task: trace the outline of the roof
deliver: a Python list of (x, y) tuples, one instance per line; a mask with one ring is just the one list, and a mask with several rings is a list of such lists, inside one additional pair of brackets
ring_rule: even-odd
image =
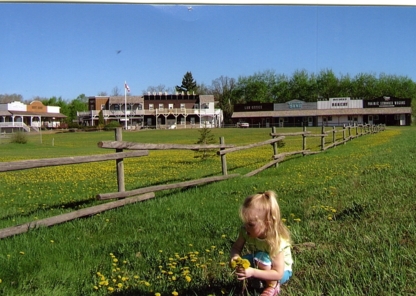
[(9, 116), (12, 114), (8, 111), (4, 110), (0, 110), (0, 116)]
[(240, 112), (235, 112), (232, 114), (232, 118), (244, 118), (267, 117), (289, 117), (312, 116), (331, 116), (354, 115), (366, 115), (399, 114), (404, 114), (411, 113), (411, 107), (395, 107), (393, 108), (361, 108), (339, 109), (325, 109), (305, 110), (271, 111)]

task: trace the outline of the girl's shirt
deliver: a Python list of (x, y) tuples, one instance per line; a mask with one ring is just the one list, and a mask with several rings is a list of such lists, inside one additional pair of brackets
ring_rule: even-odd
[[(270, 247), (265, 239), (253, 238), (248, 235), (243, 225), (240, 229), (240, 234), (245, 240), (245, 246), (250, 252), (255, 253), (261, 251), (270, 254)], [(279, 252), (284, 252), (284, 256), (285, 266), (284, 270), (288, 270), (292, 271), (293, 259), (291, 253), (291, 246), (289, 242), (281, 237)]]

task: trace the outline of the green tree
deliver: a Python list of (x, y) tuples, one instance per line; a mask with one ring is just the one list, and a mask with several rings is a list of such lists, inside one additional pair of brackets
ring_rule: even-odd
[(321, 70), (319, 74), (317, 75), (316, 79), (317, 97), (320, 98), (328, 99), (332, 97), (338, 97), (339, 95), (339, 83), (338, 79), (335, 75), (332, 70), (327, 69), (325, 70)]
[(66, 120), (69, 125), (73, 124), (77, 119), (78, 113), (76, 112), (84, 112), (88, 110), (88, 98), (84, 95), (86, 94), (80, 94), (77, 98), (71, 101), (68, 106), (68, 114), (64, 114), (67, 116)]
[(98, 128), (101, 130), (103, 127), (105, 122), (104, 121), (103, 110), (100, 110), (99, 114), (98, 123)]
[[(211, 129), (206, 127), (205, 127), (198, 130), (200, 134), (200, 136), (197, 141), (196, 144), (206, 145), (213, 144), (215, 143), (215, 139)], [(206, 159), (210, 156), (212, 151), (216, 151), (215, 150), (204, 148), (197, 150), (198, 155), (194, 157), (199, 157), (202, 159)]]
[(193, 77), (191, 72), (186, 72), (182, 80), (182, 82), (181, 86), (176, 86), (176, 91), (180, 92), (184, 91), (182, 92), (188, 93), (186, 92), (192, 93), (193, 91), (197, 91), (197, 84)]

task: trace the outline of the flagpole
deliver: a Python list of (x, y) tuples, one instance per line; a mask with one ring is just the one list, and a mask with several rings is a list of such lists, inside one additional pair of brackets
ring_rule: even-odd
[(126, 82), (126, 80), (124, 85), (125, 99), (125, 130), (127, 130), (127, 97), (126, 92), (127, 94), (126, 84), (127, 86)]

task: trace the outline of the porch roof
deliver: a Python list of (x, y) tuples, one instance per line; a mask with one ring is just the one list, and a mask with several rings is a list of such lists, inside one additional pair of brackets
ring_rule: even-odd
[(58, 118), (66, 118), (67, 116), (63, 114), (59, 113), (40, 113), (25, 111), (7, 111), (12, 115), (17, 116), (21, 115), (22, 116), (37, 116), (51, 118), (53, 117)]

